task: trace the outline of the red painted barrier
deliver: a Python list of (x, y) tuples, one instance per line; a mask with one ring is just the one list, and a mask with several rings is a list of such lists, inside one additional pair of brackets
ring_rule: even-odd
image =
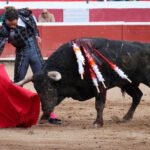
[(123, 40), (134, 41), (149, 42), (150, 42), (150, 25), (124, 25), (123, 28)]
[(124, 9), (120, 8), (122, 9), (107, 9), (103, 8), (105, 9), (90, 9), (89, 12), (89, 18), (90, 22), (108, 21), (117, 21), (134, 22), (150, 22), (150, 9), (148, 8), (133, 8), (129, 9), (131, 8)]
[(43, 27), (42, 30), (42, 36), (43, 40), (42, 45), (42, 49), (44, 56), (48, 56), (60, 46), (64, 43), (72, 39), (82, 37), (105, 37), (113, 39), (121, 39), (122, 37), (121, 33), (122, 31), (122, 26), (93, 26), (95, 25), (91, 26), (86, 25), (82, 26), (51, 26)]
[[(63, 44), (75, 38), (84, 37), (103, 37), (116, 40), (126, 40), (133, 41), (150, 42), (150, 25), (75, 25), (67, 25), (55, 26), (50, 25), (48, 26), (38, 26), (42, 40), (42, 44), (40, 46), (42, 53), (44, 57), (47, 57), (59, 47)], [(15, 56), (15, 52), (13, 47), (9, 44), (7, 44), (1, 57), (13, 57)]]

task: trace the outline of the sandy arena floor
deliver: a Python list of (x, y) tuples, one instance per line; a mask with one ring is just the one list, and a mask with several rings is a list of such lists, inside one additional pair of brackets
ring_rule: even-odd
[[(141, 84), (140, 88), (144, 94), (142, 98), (141, 102), (139, 106), (136, 110), (133, 120), (127, 122), (121, 121), (122, 118), (129, 108), (132, 99), (128, 96), (122, 97), (120, 89), (116, 88), (108, 91), (107, 98), (106, 107), (104, 111), (104, 127), (100, 128), (93, 128), (92, 125), (94, 121), (96, 116), (96, 112), (94, 107), (94, 98), (88, 101), (83, 102), (75, 101), (71, 99), (65, 99), (55, 110), (57, 116), (63, 121), (63, 125), (52, 125), (47, 123), (42, 125), (37, 125), (27, 129), (21, 128), (14, 128), (0, 129), (0, 150), (149, 150), (150, 148), (150, 99), (149, 101), (150, 93), (150, 89)], [(6, 69), (11, 79), (13, 79), (13, 65), (9, 63), (5, 63)], [(30, 83), (25, 86), (25, 88), (35, 92), (33, 85)], [(29, 70), (28, 74), (31, 74), (31, 71)]]

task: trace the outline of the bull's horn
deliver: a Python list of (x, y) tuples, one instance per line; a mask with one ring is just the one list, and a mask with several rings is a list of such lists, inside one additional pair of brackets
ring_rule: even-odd
[(56, 71), (51, 71), (47, 73), (49, 74), (48, 75), (50, 78), (51, 79), (55, 81), (58, 81), (62, 78), (60, 73)]
[(22, 86), (27, 83), (33, 80), (33, 75), (27, 77), (26, 78), (19, 82), (15, 83), (16, 84), (20, 86)]

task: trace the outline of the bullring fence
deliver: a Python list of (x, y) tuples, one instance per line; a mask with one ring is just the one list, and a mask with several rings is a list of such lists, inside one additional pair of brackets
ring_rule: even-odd
[[(70, 40), (75, 38), (84, 37), (102, 37), (117, 40), (142, 41), (140, 42), (150, 42), (150, 2), (107, 2), (109, 3), (101, 2), (91, 2), (87, 4), (82, 2), (71, 3), (59, 2), (59, 6), (57, 2), (32, 2), (32, 5), (28, 6), (32, 9), (33, 13), (36, 17), (40, 14), (43, 8), (48, 8), (49, 12), (53, 13), (56, 19), (56, 23), (38, 23), (38, 26), (42, 40), (42, 42), (40, 46), (43, 56), (47, 58), (49, 56), (60, 46)], [(4, 51), (1, 57), (0, 56), (1, 60), (14, 60), (15, 54), (15, 48), (10, 45), (11, 44), (6, 44)], [(28, 3), (24, 1), (24, 4), (20, 2), (12, 2), (11, 4), (19, 8), (26, 7)], [(4, 2), (0, 3), (0, 11), (3, 12)], [(78, 14), (82, 15), (77, 18)], [(75, 18), (72, 20), (68, 18)], [(83, 11), (85, 13), (83, 16)], [(71, 14), (67, 14), (67, 12)]]

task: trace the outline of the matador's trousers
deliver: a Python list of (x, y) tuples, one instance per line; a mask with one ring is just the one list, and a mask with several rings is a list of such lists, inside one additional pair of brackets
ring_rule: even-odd
[(41, 71), (43, 63), (43, 59), (39, 48), (36, 40), (34, 37), (31, 37), (29, 38), (24, 42), (26, 42), (26, 46), (22, 48), (16, 49), (16, 56), (15, 65), (14, 78), (14, 82), (18, 82), (22, 80), (25, 76), (29, 67), (30, 64), (33, 74), (38, 72)]

